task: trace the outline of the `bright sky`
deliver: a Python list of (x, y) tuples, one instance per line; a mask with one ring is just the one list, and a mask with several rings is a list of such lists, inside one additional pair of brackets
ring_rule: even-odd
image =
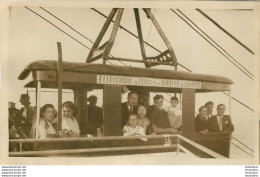
[[(17, 103), (15, 107), (20, 108), (19, 98), (21, 93), (26, 93), (26, 89), (23, 86), (28, 82), (17, 80), (18, 76), (28, 63), (38, 60), (57, 60), (57, 49), (56, 42), (62, 42), (63, 60), (66, 61), (85, 62), (89, 50), (85, 48), (31, 12), (22, 7), (11, 7), (9, 13), (9, 56), (7, 66), (9, 70), (8, 76), (9, 80), (8, 86), (9, 88), (8, 96), (9, 100)], [(227, 77), (233, 80), (235, 84), (232, 87), (232, 95), (250, 107), (254, 108), (254, 82), (247, 77), (186, 24), (172, 12), (168, 9), (151, 9), (154, 15), (171, 43), (177, 57), (178, 62), (195, 72), (200, 73), (218, 75)], [(251, 49), (255, 52), (254, 39), (254, 12), (246, 10), (203, 10), (212, 18)], [(254, 73), (256, 63), (254, 56), (229, 37), (198, 12), (195, 10), (181, 10), (211, 37), (215, 40), (237, 60), (249, 70)], [(80, 8), (45, 8), (89, 38), (94, 41), (106, 19), (90, 9)], [(235, 127), (234, 135), (251, 147), (253, 146), (253, 135), (254, 130), (251, 128), (254, 124), (252, 112), (235, 102), (232, 102), (232, 117)], [(125, 32), (121, 29), (118, 33), (112, 52), (113, 56), (141, 59), (138, 40)], [(143, 11), (140, 11), (144, 39), (162, 51), (166, 50), (166, 47), (149, 19), (147, 19)], [(207, 101), (212, 100), (216, 105), (220, 103), (228, 104), (228, 97), (221, 93), (212, 93), (210, 94), (197, 94), (196, 99), (196, 110)], [(91, 48), (92, 44), (82, 37), (39, 8), (33, 7), (32, 9), (43, 16), (86, 45)], [(122, 19), (121, 24), (135, 34), (137, 34), (134, 14), (132, 9), (125, 9)], [(42, 98), (41, 106), (47, 103), (51, 103), (57, 106), (57, 100), (52, 98), (57, 98), (57, 93), (43, 93)], [(159, 54), (147, 46), (146, 50), (148, 57)], [(62, 100), (73, 100), (73, 95), (69, 93), (65, 93)], [(30, 92), (32, 105), (35, 105), (34, 92)], [(105, 14), (109, 15), (110, 9), (97, 9)], [(144, 67), (142, 65), (133, 63), (125, 63), (132, 66)], [(101, 94), (99, 92), (100, 98), (98, 104), (102, 105)], [(106, 34), (105, 39), (107, 40), (110, 33)], [(113, 27), (111, 25), (108, 31), (109, 33)], [(121, 65), (117, 61), (112, 63)], [(180, 66), (178, 70), (183, 70)], [(89, 94), (98, 94), (95, 92)]]

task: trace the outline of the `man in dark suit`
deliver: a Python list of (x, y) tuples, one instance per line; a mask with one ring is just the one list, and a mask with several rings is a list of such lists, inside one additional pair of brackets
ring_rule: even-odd
[(122, 127), (127, 124), (127, 121), (130, 113), (137, 113), (137, 108), (138, 98), (138, 94), (134, 92), (129, 92), (128, 95), (127, 102), (122, 103)]
[(224, 115), (224, 113), (226, 108), (224, 104), (219, 104), (217, 107), (217, 115), (213, 116), (210, 118), (209, 119), (209, 126), (210, 132), (232, 132), (234, 131), (234, 127), (231, 121), (231, 119), (229, 115)]

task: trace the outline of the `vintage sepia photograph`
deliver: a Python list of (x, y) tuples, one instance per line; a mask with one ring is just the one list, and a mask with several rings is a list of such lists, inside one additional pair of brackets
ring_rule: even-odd
[[(32, 162), (39, 157), (50, 160), (60, 157), (64, 159), (79, 158), (94, 164), (157, 164), (157, 165), (182, 163), (186, 161), (201, 162), (205, 160), (223, 160), (227, 163), (248, 161), (253, 163), (259, 160), (259, 101), (259, 60), (259, 34), (256, 17), (258, 13), (254, 6), (246, 5), (209, 8), (201, 5), (187, 8), (163, 3), (161, 5), (145, 6), (140, 4), (127, 6), (117, 5), (101, 6), (89, 5), (65, 5), (41, 4), (9, 5), (5, 10), (5, 29), (1, 32), (7, 32), (5, 47), (6, 57), (1, 58), (2, 75), (1, 92), (2, 101), (1, 112), (5, 109), (6, 114), (2, 114), (1, 130), (7, 141), (3, 145), (7, 150), (6, 155), (10, 159), (24, 158)], [(64, 165), (70, 160), (62, 160)]]

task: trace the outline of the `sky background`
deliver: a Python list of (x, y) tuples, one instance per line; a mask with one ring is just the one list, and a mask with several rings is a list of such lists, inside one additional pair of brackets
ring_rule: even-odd
[[(57, 60), (57, 41), (62, 43), (63, 61), (85, 62), (89, 52), (89, 50), (79, 44), (31, 12), (22, 7), (11, 7), (9, 10), (9, 42), (8, 61), (4, 67), (8, 67), (8, 100), (15, 102), (17, 109), (21, 107), (19, 102), (20, 94), (27, 92), (24, 86), (30, 79), (19, 81), (18, 76), (28, 63), (38, 60)], [(196, 73), (209, 74), (228, 77), (236, 83), (232, 86), (232, 95), (253, 109), (255, 104), (254, 82), (245, 75), (185, 23), (181, 19), (168, 9), (152, 9), (153, 13), (170, 42), (176, 55), (178, 62), (185, 66)], [(228, 31), (255, 52), (256, 50), (254, 44), (255, 40), (254, 35), (255, 30), (254, 21), (254, 10), (204, 10), (208, 15), (221, 25)], [(254, 74), (256, 62), (253, 55), (246, 50), (194, 9), (195, 10), (181, 10), (213, 39), (234, 57), (238, 61)], [(95, 40), (105, 20), (106, 19), (90, 9), (82, 8), (49, 8), (45, 8), (93, 41)], [(236, 102), (232, 101), (232, 120), (235, 126), (234, 136), (249, 146), (253, 148), (254, 131), (253, 126), (255, 122), (253, 112), (242, 106)], [(119, 29), (111, 54), (118, 57), (142, 59), (138, 40), (121, 29)], [(149, 19), (147, 19), (143, 11), (140, 11), (142, 25), (143, 39), (162, 51), (166, 50), (166, 47)], [(215, 103), (214, 114), (217, 104), (222, 103), (226, 104), (229, 110), (228, 97), (221, 93), (196, 94), (196, 112), (201, 105), (210, 100)], [(91, 49), (92, 43), (85, 39), (57, 20), (42, 10), (36, 7), (30, 8), (37, 12), (86, 45)], [(135, 34), (137, 34), (133, 9), (125, 9), (121, 22), (122, 25)], [(47, 103), (52, 103), (57, 107), (57, 93), (43, 93), (41, 99), (41, 106)], [(147, 56), (152, 56), (159, 54), (148, 46), (145, 45)], [(102, 107), (102, 92), (90, 92), (89, 95), (94, 94), (99, 96), (98, 105)], [(63, 101), (69, 100), (73, 100), (73, 95), (70, 93), (63, 93)], [(108, 40), (112, 27), (111, 24), (101, 44)], [(33, 107), (35, 104), (35, 93), (30, 91), (31, 100)], [(128, 65), (139, 67), (145, 67), (141, 64), (124, 62)], [(107, 15), (108, 15), (111, 9), (97, 9)], [(173, 69), (172, 67), (163, 66), (159, 66), (154, 68)], [(111, 62), (115, 64), (123, 65), (116, 61)], [(180, 66), (177, 70), (184, 71)], [(166, 100), (169, 100), (169, 96), (165, 95)], [(169, 105), (165, 100), (165, 106)]]

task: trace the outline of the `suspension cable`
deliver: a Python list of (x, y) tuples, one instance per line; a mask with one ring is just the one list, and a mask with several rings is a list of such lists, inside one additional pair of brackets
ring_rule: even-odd
[(50, 12), (42, 7), (38, 7), (43, 10), (55, 18), (60, 21), (71, 29), (75, 32), (80, 35), (84, 38), (88, 40), (89, 42), (94, 43), (91, 39), (88, 38), (84, 35), (76, 30), (65, 22), (56, 16), (54, 15)]
[[(45, 18), (31, 9), (26, 6), (24, 6), (25, 8), (33, 13), (47, 22), (56, 28), (63, 33), (70, 37), (70, 38), (74, 40), (86, 48), (90, 50), (91, 50), (89, 47), (82, 43), (78, 40), (66, 32), (64, 31), (60, 28)], [(57, 19), (61, 21), (75, 31), (76, 31), (76, 30), (66, 23), (57, 17), (54, 17)], [(86, 37), (80, 33), (78, 32), (76, 33), (81, 34), (84, 38), (88, 38)], [(108, 63), (112, 64), (109, 60)], [(48, 13), (51, 14), (49, 11)], [(90, 42), (92, 42), (91, 39)], [(45, 11), (47, 12), (47, 10)]]
[[(172, 9), (171, 9), (175, 14), (183, 20), (193, 29), (199, 34), (207, 41), (209, 40), (205, 39), (205, 37), (201, 35), (198, 31), (195, 30), (197, 29), (195, 29), (184, 19), (177, 13)], [(237, 99), (233, 97), (231, 97), (232, 99), (242, 105), (247, 108), (253, 112), (254, 112), (254, 109), (253, 109), (240, 101)], [(222, 93), (223, 93), (228, 96), (230, 96), (228, 94), (223, 91)], [(192, 72), (191, 69), (190, 72)]]
[(236, 63), (235, 63), (231, 60), (219, 49), (215, 46), (205, 37), (200, 33), (190, 24), (181, 16), (176, 12), (172, 9), (170, 10), (174, 13), (180, 18), (188, 25), (196, 32), (205, 40), (220, 53), (227, 59), (231, 62), (241, 71), (246, 75), (252, 80), (254, 81), (254, 78), (248, 74), (238, 66), (237, 65)]
[(254, 55), (254, 53), (251, 49), (241, 42), (226, 30), (214, 20), (210, 17), (204, 12), (200, 9), (195, 9), (199, 12), (209, 20), (220, 29), (234, 40), (247, 50), (252, 54)]
[(246, 145), (242, 142), (236, 138), (232, 136), (232, 138), (244, 146), (248, 149), (252, 151), (253, 153), (254, 151), (254, 150)]
[(54, 24), (48, 20), (37, 13), (29, 8), (25, 6), (24, 5), (25, 8), (41, 18), (56, 28), (60, 31), (68, 36), (83, 46), (88, 49), (91, 50), (90, 48), (85, 45), (75, 38), (73, 37), (69, 34), (64, 31)]
[(229, 142), (241, 150), (245, 153), (254, 158), (254, 156), (249, 153), (248, 152), (244, 150), (240, 147), (232, 142)]
[(252, 73), (241, 64), (233, 57), (223, 48), (215, 41), (200, 28), (188, 17), (180, 10), (178, 8), (177, 11), (178, 11), (196, 27), (198, 27), (196, 28), (200, 31), (206, 36), (216, 45), (221, 49), (231, 58), (241, 67), (246, 71), (253, 76), (254, 76)]
[[(237, 99), (231, 96), (231, 98), (240, 104), (247, 108), (253, 112), (254, 112), (254, 109), (253, 109), (240, 101)], [(230, 95), (228, 94), (223, 91), (222, 93), (223, 93), (228, 96)]]
[[(43, 8), (44, 7), (38, 7), (43, 10), (58, 20), (67, 26), (75, 32), (81, 36), (86, 39), (93, 44), (95, 43), (90, 39), (78, 31), (67, 23), (59, 18), (55, 15), (49, 11)], [(111, 64), (113, 64), (109, 61), (106, 61)], [(120, 62), (125, 65), (126, 64), (122, 63), (122, 61), (118, 61)], [(112, 56), (111, 53), (110, 55)]]

